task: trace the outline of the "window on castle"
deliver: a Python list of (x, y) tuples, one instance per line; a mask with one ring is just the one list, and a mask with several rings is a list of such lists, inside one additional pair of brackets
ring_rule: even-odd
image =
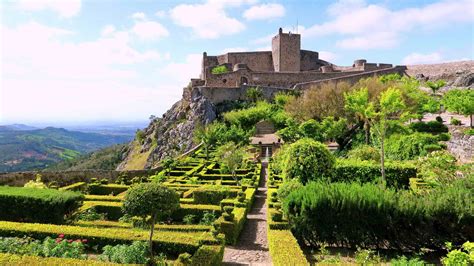
[(241, 77), (241, 81), (240, 84), (243, 85), (247, 85), (248, 83), (248, 79), (245, 77)]

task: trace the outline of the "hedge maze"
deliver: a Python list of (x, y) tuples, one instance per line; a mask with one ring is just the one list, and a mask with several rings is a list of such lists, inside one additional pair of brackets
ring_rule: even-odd
[[(87, 239), (86, 254), (95, 254), (107, 245), (131, 244), (135, 241), (147, 241), (149, 233), (148, 219), (136, 217), (127, 217), (122, 211), (123, 201), (128, 189), (139, 183), (156, 182), (173, 189), (179, 194), (179, 208), (164, 220), (156, 224), (153, 239), (154, 254), (159, 254), (168, 263), (192, 265), (221, 265), (225, 244), (232, 244), (236, 242), (246, 220), (246, 214), (251, 207), (260, 177), (261, 165), (251, 158), (246, 158), (242, 168), (237, 170), (235, 176), (221, 172), (217, 158), (207, 159), (198, 151), (193, 154), (176, 162), (174, 166), (159, 171), (154, 175), (129, 179), (120, 177), (113, 183), (108, 180), (94, 180), (90, 183), (80, 182), (56, 189), (39, 189), (0, 187), (0, 203), (2, 210), (12, 209), (8, 212), (1, 211), (0, 217), (0, 238), (11, 237), (29, 237), (33, 239), (41, 240), (47, 237), (56, 238), (61, 235), (66, 239)], [(0, 261), (11, 261), (17, 263), (39, 263), (67, 265), (78, 265), (75, 259), (48, 258), (5, 254), (0, 253)], [(90, 264), (101, 265), (108, 262), (91, 260)], [(40, 193), (31, 193), (31, 189), (40, 191)]]

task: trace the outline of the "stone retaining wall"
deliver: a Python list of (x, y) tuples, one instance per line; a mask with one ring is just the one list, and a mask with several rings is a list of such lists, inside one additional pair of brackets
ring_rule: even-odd
[(460, 128), (450, 127), (451, 135), (451, 139), (446, 142), (448, 151), (452, 153), (460, 162), (465, 163), (473, 161), (474, 151), (474, 136), (467, 135), (463, 134)]

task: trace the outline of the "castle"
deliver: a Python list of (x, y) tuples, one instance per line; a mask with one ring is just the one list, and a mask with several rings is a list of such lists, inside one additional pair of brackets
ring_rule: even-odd
[[(322, 82), (331, 81), (340, 81), (355, 82), (361, 78), (376, 75), (395, 73), (403, 74), (407, 67), (402, 66), (394, 66), (390, 64), (378, 63), (369, 63), (363, 59), (355, 60), (353, 65), (345, 67), (336, 65), (320, 59), (318, 52), (301, 49), (301, 35), (289, 32), (285, 34), (280, 27), (278, 34), (272, 38), (272, 51), (240, 52), (230, 52), (222, 55), (212, 56), (203, 53), (201, 74), (199, 79), (191, 79), (191, 87), (200, 89), (202, 93), (218, 102), (227, 99), (240, 99), (245, 88), (251, 86), (257, 86), (261, 88), (284, 89), (307, 89)], [(222, 90), (222, 88), (239, 88), (239, 91)], [(219, 71), (215, 71), (217, 67)]]

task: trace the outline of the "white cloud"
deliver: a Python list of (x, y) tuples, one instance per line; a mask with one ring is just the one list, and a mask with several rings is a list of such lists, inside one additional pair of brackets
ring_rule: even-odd
[(332, 52), (326, 51), (319, 51), (319, 58), (326, 61), (331, 62), (337, 59), (338, 57), (338, 55)]
[(111, 24), (107, 25), (102, 29), (101, 34), (102, 36), (106, 36), (110, 35), (116, 31), (116, 29), (114, 25), (109, 25)]
[(433, 53), (426, 54), (418, 53), (412, 53), (403, 58), (402, 63), (402, 64), (406, 65), (423, 64), (429, 64), (442, 62), (443, 58), (441, 54), (437, 52), (433, 52)]
[(273, 4), (264, 4), (253, 6), (248, 9), (244, 12), (243, 17), (247, 19), (248, 20), (265, 20), (277, 18), (285, 16), (285, 10), (284, 6), (280, 4), (276, 4), (272, 3)]
[(162, 10), (159, 10), (155, 12), (155, 16), (159, 17), (160, 18), (164, 18), (166, 15), (166, 11)]
[(160, 38), (169, 36), (169, 33), (167, 29), (161, 24), (157, 22), (151, 21), (138, 21), (140, 22), (136, 22), (132, 29), (132, 32), (137, 35), (140, 39), (145, 40), (155, 40)]
[(174, 23), (180, 26), (191, 28), (196, 36), (200, 38), (210, 39), (214, 39), (224, 35), (231, 35), (240, 32), (245, 29), (245, 25), (235, 18), (229, 17), (225, 11), (226, 5), (239, 5), (243, 3), (243, 1), (210, 1), (203, 4), (182, 4), (175, 7), (170, 11), (170, 16)]
[[(100, 118), (106, 118), (122, 120), (142, 118), (158, 111), (163, 111), (177, 96), (157, 87), (147, 85), (143, 83), (146, 76), (138, 69), (146, 69), (144, 64), (158, 64), (163, 60), (161, 54), (153, 50), (139, 51), (132, 46), (134, 36), (128, 31), (111, 31), (112, 27), (106, 27), (108, 33), (95, 40), (78, 42), (67, 40), (76, 33), (65, 29), (46, 26), (35, 22), (32, 22), (14, 27), (2, 26), (1, 32), (4, 38), (2, 42), (2, 92), (1, 107), (2, 119), (35, 121), (42, 120), (88, 120)], [(160, 84), (156, 81), (151, 84)]]
[(203, 54), (190, 54), (186, 56), (185, 62), (179, 63), (170, 63), (164, 67), (157, 71), (162, 75), (167, 77), (166, 81), (174, 84), (181, 84), (182, 88), (186, 86), (190, 80), (190, 78), (198, 78), (200, 74)]
[(78, 15), (81, 9), (81, 0), (66, 0), (68, 1), (62, 0), (18, 0), (17, 5), (20, 9), (27, 11), (34, 11), (51, 10), (59, 14), (60, 17), (67, 18), (73, 17)]
[[(448, 1), (441, 1), (414, 8), (406, 8), (398, 10), (391, 10), (382, 5), (374, 4), (366, 5), (363, 1), (351, 0), (342, 0), (332, 5), (327, 9), (332, 19), (324, 23), (314, 25), (305, 30), (305, 37), (316, 36), (322, 36), (334, 34), (344, 36), (345, 39), (339, 42), (339, 46), (345, 48), (361, 49), (374, 48), (390, 48), (399, 43), (401, 38), (402, 33), (417, 30), (423, 30), (451, 26), (455, 23), (471, 22), (474, 21), (474, 10), (472, 0)], [(372, 41), (379, 42), (380, 44), (372, 43)], [(351, 42), (357, 43), (351, 46)]]
[(133, 13), (131, 16), (132, 19), (137, 20), (146, 20), (146, 18), (147, 18), (145, 13), (141, 12), (135, 12), (137, 13)]
[(229, 47), (231, 48), (226, 48), (221, 51), (222, 54), (236, 52), (245, 52), (249, 49), (242, 47)]

